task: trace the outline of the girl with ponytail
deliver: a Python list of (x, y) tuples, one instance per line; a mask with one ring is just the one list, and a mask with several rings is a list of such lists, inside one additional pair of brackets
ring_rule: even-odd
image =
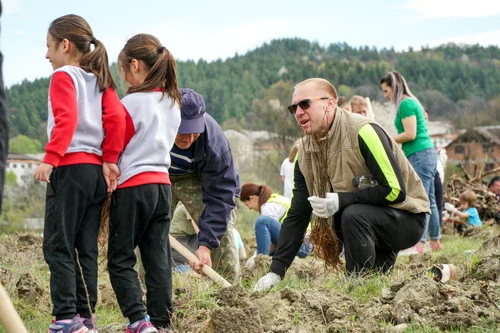
[[(129, 39), (119, 54), (118, 65), (130, 87), (122, 102), (128, 113), (125, 140), (126, 146), (118, 164), (121, 174), (117, 189), (113, 194), (110, 212), (110, 226), (108, 252), (108, 268), (111, 282), (123, 315), (129, 319), (126, 333), (144, 332), (167, 332), (171, 322), (172, 301), (171, 250), (168, 236), (170, 231), (172, 195), (168, 170), (171, 163), (170, 154), (181, 120), (180, 108), (181, 104), (181, 95), (176, 76), (176, 63), (172, 54), (156, 37), (146, 34), (139, 34)], [(141, 286), (135, 269), (136, 257), (134, 250), (138, 246), (146, 273), (147, 309), (143, 306)]]
[(47, 332), (96, 332), (92, 315), (97, 301), (98, 249), (97, 241), (100, 224), (101, 211), (107, 193), (114, 190), (119, 173), (116, 163), (123, 146), (125, 126), (125, 112), (115, 91), (116, 86), (111, 76), (105, 47), (94, 35), (89, 25), (82, 17), (75, 15), (66, 15), (56, 19), (50, 24), (47, 35), (47, 57), (54, 70), (49, 87), (48, 140), (43, 161), (33, 174), (36, 179), (47, 183), (43, 252), (50, 271), (50, 289), (55, 319)]

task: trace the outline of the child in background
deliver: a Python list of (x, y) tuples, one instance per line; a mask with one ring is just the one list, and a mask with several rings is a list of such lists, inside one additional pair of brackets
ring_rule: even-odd
[(337, 101), (337, 105), (338, 107), (351, 112), (351, 106), (350, 101), (347, 97), (343, 96), (339, 96)]
[[(172, 219), (172, 225), (178, 226), (175, 230), (171, 227), (170, 231), (170, 235), (174, 237), (189, 250), (194, 253), (198, 248), (198, 237), (199, 229), (197, 225), (190, 215), (186, 208), (181, 201), (179, 201), (174, 211)], [(189, 260), (172, 248), (172, 257), (175, 270), (180, 273), (190, 271)], [(239, 233), (236, 228), (233, 228), (233, 235), (239, 260), (245, 260), (247, 257), (243, 242)]]
[(94, 37), (91, 28), (84, 19), (76, 15), (65, 15), (53, 21), (48, 29), (46, 58), (50, 61), (54, 70), (49, 87), (48, 141), (43, 162), (33, 174), (36, 179), (47, 183), (43, 252), (50, 271), (50, 289), (55, 319), (49, 327), (48, 333), (71, 333), (96, 332), (92, 315), (97, 301), (98, 251), (97, 241), (102, 208), (106, 195), (106, 189), (111, 192), (115, 187), (119, 173), (116, 163), (123, 146), (125, 123), (125, 112), (115, 91), (116, 86), (109, 71), (107, 54), (103, 44)]
[[(169, 153), (173, 145), (181, 120), (180, 108), (181, 102), (181, 93), (177, 83), (175, 58), (154, 36), (146, 34), (138, 34), (129, 39), (119, 55), (118, 64), (130, 86), (122, 102), (128, 112), (127, 127), (125, 138), (126, 146), (118, 164), (121, 174), (117, 188), (113, 195), (110, 213), (110, 226), (108, 252), (108, 268), (112, 285), (123, 316), (128, 317), (130, 323), (125, 333), (168, 332), (170, 326), (172, 306), (172, 272), (170, 244), (168, 236), (171, 222), (171, 184), (168, 171), (171, 162)], [(145, 271), (145, 281), (147, 292), (147, 315), (142, 299), (142, 291), (137, 273), (134, 267), (137, 259), (134, 250), (138, 245)]]
[[(194, 253), (198, 248), (198, 237), (199, 229), (197, 225), (190, 215), (185, 206), (179, 201), (173, 213), (171, 221), (171, 225), (169, 233), (173, 237), (189, 250)], [(189, 260), (187, 259), (173, 248), (171, 249), (173, 264), (176, 272), (185, 272), (190, 270), (189, 264)]]
[(362, 96), (356, 95), (354, 96), (353, 96), (349, 102), (351, 106), (351, 112), (357, 114), (359, 114), (367, 118), (368, 106), (365, 100)]
[(458, 211), (453, 205), (449, 203), (445, 203), (445, 209), (452, 215), (451, 218), (445, 218), (444, 221), (449, 222), (455, 223), (458, 232), (462, 234), (464, 226), (481, 227), (482, 223), (479, 217), (477, 209), (475, 208), (476, 202), (476, 196), (474, 192), (470, 190), (468, 190), (459, 195), (462, 212)]
[(241, 236), (236, 228), (233, 228), (233, 235), (235, 242), (236, 248), (238, 252), (238, 256), (239, 260), (243, 260), (247, 259), (247, 255), (246, 252)]

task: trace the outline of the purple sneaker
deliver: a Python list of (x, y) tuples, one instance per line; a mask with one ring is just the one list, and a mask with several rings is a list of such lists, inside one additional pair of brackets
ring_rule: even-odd
[(79, 317), (79, 320), (83, 323), (86, 328), (87, 326), (88, 332), (86, 333), (98, 333), (98, 332), (95, 325), (95, 317), (88, 318), (84, 317)]
[(84, 333), (88, 332), (88, 330), (86, 326), (82, 323), (78, 315), (72, 319), (70, 323), (65, 323), (61, 321), (52, 320), (52, 324), (49, 327), (48, 333)]
[(147, 314), (144, 319), (137, 321), (132, 324), (127, 325), (126, 333), (158, 333), (158, 331), (150, 321), (149, 317)]

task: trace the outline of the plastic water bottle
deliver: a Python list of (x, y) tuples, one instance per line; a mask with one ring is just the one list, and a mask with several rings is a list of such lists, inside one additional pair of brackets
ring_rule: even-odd
[(354, 186), (359, 188), (360, 189), (364, 189), (372, 187), (378, 185), (378, 182), (370, 175), (361, 175), (363, 176), (353, 178), (353, 184)]

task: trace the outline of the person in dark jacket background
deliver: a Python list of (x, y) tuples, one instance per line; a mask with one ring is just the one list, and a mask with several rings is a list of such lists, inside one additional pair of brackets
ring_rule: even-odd
[[(198, 241), (191, 250), (194, 250), (199, 262), (190, 262), (190, 267), (199, 273), (204, 263), (212, 267), (220, 274), (235, 283), (239, 280), (239, 261), (232, 230), (236, 217), (236, 200), (240, 192), (239, 176), (236, 171), (230, 146), (228, 141), (219, 125), (210, 115), (206, 113), (205, 102), (202, 96), (191, 89), (182, 88), (181, 124), (171, 152), (171, 165), (169, 172), (172, 183), (172, 207), (176, 207), (177, 202), (181, 201), (199, 228)], [(182, 230), (184, 226), (176, 225), (176, 221), (172, 221), (170, 232), (174, 236), (178, 229)]]
[[(3, 69), (3, 56), (0, 52), (0, 213), (2, 208), (4, 189), (5, 171), (8, 149), (8, 125), (7, 108), (5, 92), (3, 78), (2, 67)], [(2, 11), (2, 6), (0, 2), (0, 16)]]
[[(5, 92), (3, 80), (3, 56), (0, 52), (0, 212), (1, 214), (3, 200), (4, 188), (5, 172), (8, 149), (8, 125), (7, 108)], [(8, 303), (5, 299), (3, 304), (5, 313), (9, 310), (9, 313), (15, 313), (15, 318), (8, 318), (9, 321), (13, 321), (17, 323), (22, 322), (9, 299)], [(2, 325), (2, 321), (8, 319), (3, 316), (0, 316), (0, 328)], [(28, 331), (22, 325), (17, 329), (24, 331)], [(1, 282), (0, 284), (0, 292), (4, 292)], [(2, 12), (2, 5), (0, 1), (0, 16)]]

